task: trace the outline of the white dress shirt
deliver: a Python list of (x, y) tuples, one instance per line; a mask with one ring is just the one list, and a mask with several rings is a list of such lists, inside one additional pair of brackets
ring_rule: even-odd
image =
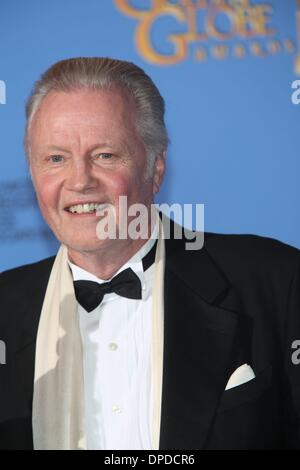
[[(83, 362), (84, 376), (85, 414), (87, 449), (102, 449), (111, 450), (142, 449), (151, 450), (151, 423), (152, 409), (151, 362), (152, 312), (152, 288), (154, 272), (154, 264), (144, 272), (142, 263), (142, 259), (150, 250), (155, 242), (156, 228), (152, 236), (132, 258), (119, 269), (118, 273), (129, 267), (135, 272), (141, 281), (142, 289), (142, 300), (124, 298), (114, 293), (106, 294), (100, 306), (89, 313), (78, 304), (79, 321), (83, 347)], [(107, 282), (69, 262), (74, 280), (89, 280), (100, 283)]]

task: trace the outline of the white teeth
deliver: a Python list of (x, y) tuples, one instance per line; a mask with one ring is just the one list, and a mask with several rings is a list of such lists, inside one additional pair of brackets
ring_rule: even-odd
[(99, 204), (95, 205), (95, 209), (97, 212), (98, 214), (98, 211), (102, 211), (108, 207), (110, 205), (106, 203), (102, 203), (104, 204)]
[(88, 213), (93, 212), (93, 211), (98, 209), (98, 207), (101, 207), (101, 204), (93, 203), (87, 203), (83, 204), (80, 204), (72, 206), (69, 207), (68, 210), (73, 213)]

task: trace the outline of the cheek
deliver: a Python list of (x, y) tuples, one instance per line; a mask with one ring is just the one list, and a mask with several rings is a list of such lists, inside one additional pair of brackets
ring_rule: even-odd
[(136, 171), (129, 172), (128, 174), (117, 175), (113, 182), (113, 186), (114, 196), (118, 198), (118, 195), (127, 195), (128, 199), (128, 202), (135, 203), (148, 203), (148, 199), (152, 194), (152, 188), (151, 181), (146, 179), (144, 176), (144, 172), (139, 168), (136, 168)]
[(58, 198), (59, 195), (58, 186), (52, 179), (47, 176), (40, 177), (34, 178), (34, 184), (37, 196), (40, 206), (47, 210), (51, 209), (57, 206)]
[(128, 173), (121, 173), (113, 175), (115, 176), (107, 182), (108, 191), (113, 198), (114, 199), (118, 199), (119, 196), (126, 195), (130, 198), (131, 195), (134, 191), (135, 186), (137, 185), (137, 181), (135, 175)]

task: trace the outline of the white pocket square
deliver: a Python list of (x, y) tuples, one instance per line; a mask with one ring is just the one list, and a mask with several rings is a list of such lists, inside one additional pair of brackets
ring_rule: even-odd
[(225, 389), (226, 390), (236, 387), (245, 383), (255, 378), (255, 375), (253, 369), (247, 364), (243, 364), (243, 365), (237, 368), (230, 377)]

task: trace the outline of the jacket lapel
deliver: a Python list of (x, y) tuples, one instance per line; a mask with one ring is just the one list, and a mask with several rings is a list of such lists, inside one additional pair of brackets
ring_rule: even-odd
[(166, 240), (165, 300), (164, 315), (164, 349), (160, 449), (200, 449), (205, 447), (218, 402), (227, 382), (236, 346), (235, 338), (239, 327), (239, 316), (232, 310), (220, 308), (220, 299), (224, 299), (231, 288), (228, 282), (218, 269), (204, 248), (198, 251), (186, 251), (183, 245), (185, 240)]
[(22, 307), (23, 312), (19, 311), (21, 320), (15, 338), (15, 359), (14, 363), (16, 368), (15, 372), (18, 379), (17, 396), (16, 403), (18, 403), (19, 410), (18, 414), (31, 413), (33, 390), (36, 341), (38, 326), (43, 303), (48, 281), (54, 258), (54, 257), (41, 262), (36, 271), (31, 273), (28, 285), (25, 285), (24, 292), (24, 303)]
[(23, 287), (22, 295), (24, 298), (24, 302), (22, 302), (22, 307), (23, 313), (19, 315), (22, 320), (19, 325), (19, 333), (17, 337), (18, 339), (16, 346), (16, 352), (19, 353), (27, 346), (36, 341), (36, 336), (42, 307), (50, 273), (55, 259), (55, 256), (44, 260), (37, 265), (35, 272), (30, 272), (28, 281)]

